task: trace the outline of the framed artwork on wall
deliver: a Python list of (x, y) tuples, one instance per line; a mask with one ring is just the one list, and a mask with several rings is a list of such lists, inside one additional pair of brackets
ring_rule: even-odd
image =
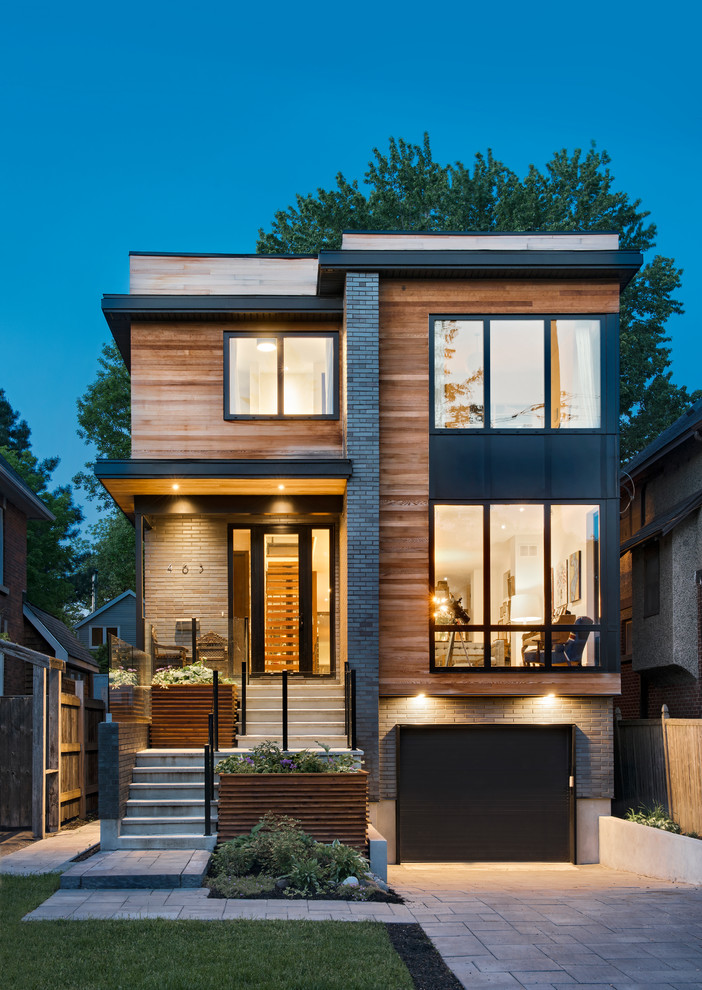
[(569, 592), (568, 596), (570, 602), (576, 602), (580, 600), (581, 596), (581, 551), (579, 550), (570, 555), (568, 559)]
[(556, 572), (554, 604), (556, 608), (560, 608), (568, 603), (568, 561), (564, 560), (557, 565)]

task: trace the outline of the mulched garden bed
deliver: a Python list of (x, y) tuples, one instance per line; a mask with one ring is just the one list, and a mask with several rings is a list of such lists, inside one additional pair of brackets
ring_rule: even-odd
[(444, 961), (440, 954), (419, 924), (385, 923), (391, 944), (406, 966), (417, 990), (463, 990), (463, 986)]

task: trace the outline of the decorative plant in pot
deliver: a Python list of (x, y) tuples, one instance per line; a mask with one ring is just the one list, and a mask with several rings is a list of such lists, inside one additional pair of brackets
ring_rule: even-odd
[[(156, 748), (201, 747), (208, 743), (208, 714), (213, 710), (213, 671), (201, 663), (197, 662), (183, 667), (167, 666), (156, 671), (152, 680), (151, 715), (151, 745)], [(236, 688), (232, 681), (220, 678), (218, 693), (218, 734), (220, 749), (234, 746), (235, 734)]]
[(319, 743), (324, 752), (298, 751), (284, 751), (273, 742), (265, 741), (249, 752), (230, 756), (218, 763), (214, 770), (219, 774), (218, 826), (219, 839), (223, 841), (248, 832), (265, 814), (292, 815), (301, 822), (302, 828), (319, 842), (330, 842), (336, 839), (361, 851), (366, 849), (368, 816), (367, 773), (359, 768), (357, 757), (350, 753), (332, 754), (329, 747)]

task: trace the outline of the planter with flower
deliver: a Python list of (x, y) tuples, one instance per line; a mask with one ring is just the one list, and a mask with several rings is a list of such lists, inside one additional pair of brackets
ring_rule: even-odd
[(218, 825), (219, 840), (224, 841), (249, 832), (265, 814), (290, 815), (301, 822), (301, 827), (319, 842), (331, 842), (335, 839), (360, 851), (366, 850), (368, 817), (367, 772), (361, 770), (356, 756), (350, 753), (332, 754), (327, 746), (322, 753), (306, 751), (285, 752), (272, 742), (264, 742), (247, 754), (237, 754), (220, 761), (214, 769), (219, 775)]
[(109, 670), (108, 682), (109, 686), (109, 710), (112, 716), (113, 720), (122, 722), (139, 720), (138, 702), (140, 693), (138, 689), (138, 673), (136, 668), (121, 665)]
[[(208, 715), (213, 709), (213, 671), (200, 662), (183, 667), (164, 667), (157, 671), (152, 679), (151, 714), (151, 746), (156, 748), (201, 747), (208, 743)], [(231, 748), (235, 741), (236, 685), (220, 678), (218, 692), (218, 739), (220, 748)]]

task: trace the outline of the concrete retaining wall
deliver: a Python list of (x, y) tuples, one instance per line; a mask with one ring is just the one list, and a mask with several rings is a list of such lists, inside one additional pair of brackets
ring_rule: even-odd
[(601, 865), (656, 878), (702, 885), (702, 840), (695, 839), (667, 832), (663, 830), (611, 817), (599, 817), (599, 849)]

